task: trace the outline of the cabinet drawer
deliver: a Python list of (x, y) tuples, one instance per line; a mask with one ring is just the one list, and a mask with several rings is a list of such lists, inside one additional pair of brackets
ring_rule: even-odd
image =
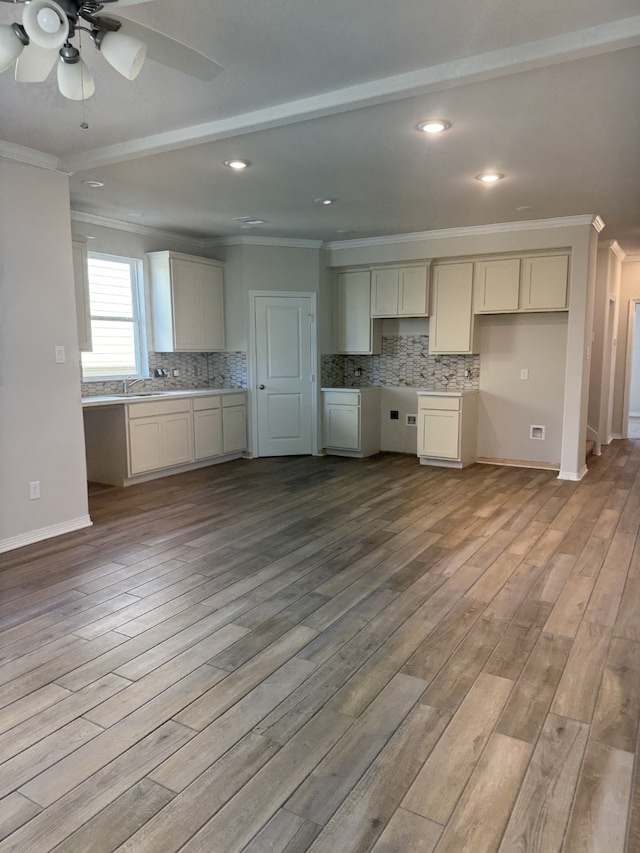
[(221, 398), (219, 394), (215, 396), (209, 396), (193, 397), (193, 410), (198, 411), (215, 409), (219, 409), (221, 406)]
[(132, 403), (128, 404), (128, 416), (130, 420), (145, 417), (191, 411), (191, 399), (187, 397), (174, 400)]
[(234, 394), (226, 394), (222, 396), (222, 407), (236, 406), (240, 406), (245, 405), (246, 398), (244, 393), (238, 393)]
[(427, 397), (421, 396), (419, 399), (419, 407), (422, 411), (423, 409), (436, 410), (444, 410), (457, 411), (460, 407), (461, 398), (457, 397), (447, 397), (439, 396)]
[(324, 392), (324, 400), (326, 405), (338, 405), (359, 406), (360, 402), (360, 392), (332, 392)]

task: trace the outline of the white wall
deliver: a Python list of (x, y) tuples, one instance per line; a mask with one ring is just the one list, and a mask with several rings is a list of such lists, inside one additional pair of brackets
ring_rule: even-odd
[(616, 334), (620, 297), (621, 269), (621, 251), (616, 241), (606, 241), (598, 244), (594, 303), (593, 336), (591, 348), (591, 359), (588, 410), (588, 423), (593, 435), (597, 435), (597, 445), (596, 452), (600, 453), (600, 444), (608, 444), (611, 433), (611, 418), (616, 346)]
[(248, 352), (249, 330), (249, 291), (283, 291), (319, 293), (321, 284), (321, 252), (319, 248), (304, 248), (246, 244), (221, 247), (216, 256), (225, 260), (225, 301), (227, 350)]
[[(74, 294), (67, 176), (0, 159), (0, 552), (89, 525)], [(29, 483), (38, 480), (41, 485), (41, 500), (29, 501)], [(55, 364), (54, 347), (65, 346), (66, 363)]]
[[(568, 317), (562, 313), (543, 314), (485, 315), (480, 318), (480, 402), (478, 416), (477, 456), (554, 464), (560, 464), (562, 437), (562, 418), (565, 378), (558, 366), (565, 363), (566, 356)], [(545, 426), (545, 440), (529, 439), (530, 425)], [(521, 380), (521, 369), (528, 369), (528, 380)]]

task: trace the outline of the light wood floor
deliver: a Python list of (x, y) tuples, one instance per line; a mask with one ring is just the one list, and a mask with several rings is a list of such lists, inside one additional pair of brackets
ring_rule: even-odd
[(122, 490), (96, 486), (91, 495), (92, 528), (0, 557), (0, 851), (87, 853), (123, 852), (286, 853), (426, 853), (640, 852), (640, 763), (636, 762), (640, 708), (640, 442), (617, 441), (589, 460), (590, 472), (581, 483), (560, 482), (554, 472), (477, 465), (461, 472), (421, 467), (413, 457), (385, 455), (367, 460), (320, 458), (242, 460)]

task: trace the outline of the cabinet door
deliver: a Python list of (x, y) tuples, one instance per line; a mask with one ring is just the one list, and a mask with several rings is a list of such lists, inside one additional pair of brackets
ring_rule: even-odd
[(369, 354), (380, 351), (379, 342), (375, 337), (370, 314), (371, 306), (371, 286), (370, 272), (361, 270), (337, 274), (335, 281), (335, 303), (336, 307), (335, 322), (335, 351), (339, 353)]
[(459, 411), (420, 409), (418, 417), (418, 455), (446, 459), (460, 459), (459, 437), (460, 415)]
[(474, 327), (472, 306), (473, 290), (473, 263), (462, 263), (439, 266), (434, 268), (433, 290), (433, 302), (430, 322), (429, 351), (433, 353), (470, 353), (475, 351)]
[(163, 466), (172, 466), (187, 463), (193, 461), (192, 430), (192, 418), (191, 413), (186, 412), (162, 417), (164, 451)]
[(78, 338), (78, 347), (80, 351), (92, 351), (92, 344), (89, 289), (87, 259), (87, 248), (84, 243), (74, 242), (72, 246), (75, 295)]
[(134, 475), (164, 467), (163, 454), (162, 418), (143, 418), (129, 421), (129, 450), (130, 474)]
[(222, 425), (221, 408), (213, 409), (194, 412), (194, 455), (196, 460), (203, 459), (223, 454), (222, 440)]
[(174, 348), (178, 351), (197, 351), (202, 350), (202, 309), (200, 297), (202, 288), (200, 264), (180, 259), (171, 259), (171, 269)]
[(202, 339), (200, 348), (205, 351), (223, 350), (225, 346), (224, 315), (223, 270), (218, 267), (200, 264), (201, 284), (200, 294), (201, 310), (200, 314)]
[(244, 405), (225, 407), (222, 410), (223, 428), (223, 449), (224, 453), (228, 453), (242, 451), (246, 449), (246, 409)]
[(371, 317), (392, 317), (398, 314), (398, 300), (399, 272), (397, 268), (371, 270)]
[(400, 268), (399, 273), (398, 304), (397, 312), (399, 316), (428, 316), (428, 266), (418, 266), (416, 267)]
[(476, 262), (474, 265), (474, 308), (477, 313), (486, 313), (508, 311), (517, 311), (519, 306), (520, 270), (520, 258), (515, 258)]
[(534, 311), (551, 310), (559, 310), (567, 308), (568, 256), (564, 255), (531, 257), (523, 257), (521, 294), (521, 309)]
[(338, 449), (351, 450), (360, 450), (360, 406), (328, 405), (324, 414), (325, 446)]

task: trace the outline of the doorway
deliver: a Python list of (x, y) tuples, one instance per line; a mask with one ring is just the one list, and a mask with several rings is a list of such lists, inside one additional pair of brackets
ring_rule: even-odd
[(628, 343), (627, 373), (628, 379), (625, 397), (625, 412), (627, 416), (627, 438), (634, 440), (640, 440), (640, 299), (634, 299), (630, 301), (629, 312)]
[(250, 346), (250, 387), (252, 391), (252, 451), (254, 456), (308, 455), (317, 451), (317, 366), (316, 295), (311, 293), (251, 291), (250, 295), (251, 323)]

